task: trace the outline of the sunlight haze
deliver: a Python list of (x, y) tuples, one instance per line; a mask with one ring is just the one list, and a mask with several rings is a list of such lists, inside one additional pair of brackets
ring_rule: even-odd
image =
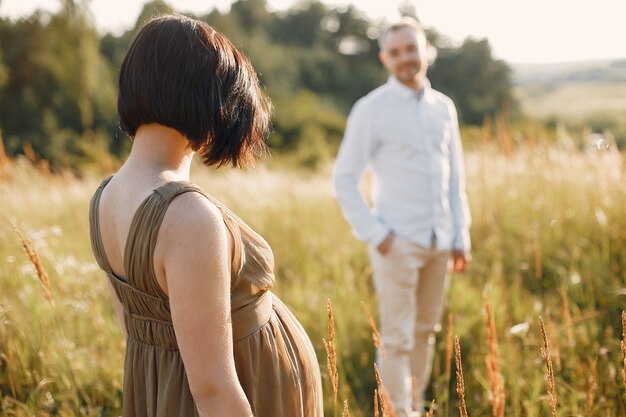
[[(323, 2), (332, 7), (345, 7), (351, 3), (373, 21), (392, 20), (399, 16), (398, 7), (409, 5), (413, 6), (424, 25), (449, 37), (453, 42), (460, 43), (465, 37), (488, 38), (496, 57), (513, 63), (528, 62), (542, 63), (581, 60), (626, 58), (626, 47), (623, 42), (626, 37), (626, 27), (623, 23), (623, 18), (626, 14), (626, 2), (618, 0), (601, 0), (593, 2), (577, 0), (526, 1), (462, 0), (412, 0), (388, 0), (384, 2), (376, 0), (329, 1)], [(90, 7), (96, 25), (101, 32), (111, 31), (118, 34), (133, 26), (143, 4), (144, 0), (91, 0)], [(38, 8), (51, 11), (57, 10), (61, 2), (57, 0), (0, 0), (0, 15), (14, 18), (27, 15)], [(216, 7), (223, 12), (227, 12), (232, 2), (228, 0), (218, 1), (179, 0), (169, 2), (177, 11), (204, 14)], [(298, 3), (293, 0), (267, 0), (269, 10), (284, 10)]]

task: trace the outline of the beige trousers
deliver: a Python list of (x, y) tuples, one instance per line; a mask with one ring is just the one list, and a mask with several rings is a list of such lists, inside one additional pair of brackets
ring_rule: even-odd
[(428, 384), (432, 367), (435, 338), (435, 333), (439, 331), (445, 296), (448, 284), (448, 262), (450, 258), (450, 251), (422, 247), (395, 235), (389, 252), (382, 256), (374, 246), (369, 248), (373, 277), (379, 304), (380, 320), (380, 330), (385, 356), (378, 352), (377, 360), (383, 382), (395, 411), (398, 416), (410, 415), (411, 411), (422, 406), (424, 392)]

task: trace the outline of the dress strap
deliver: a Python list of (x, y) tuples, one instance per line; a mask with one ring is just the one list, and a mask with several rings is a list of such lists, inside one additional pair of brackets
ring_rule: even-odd
[(89, 214), (90, 230), (90, 239), (93, 252), (97, 262), (101, 269), (110, 274), (113, 274), (113, 272), (105, 252), (100, 231), (99, 204), (103, 189), (104, 189), (113, 176), (105, 178), (95, 192), (90, 202)]
[[(172, 200), (182, 194), (189, 192), (198, 192), (214, 203), (216, 202), (194, 184), (182, 181), (167, 183), (157, 188), (138, 208), (130, 227), (124, 255), (125, 270), (130, 284), (145, 292), (167, 299), (166, 295), (158, 283), (154, 269), (154, 254), (159, 230), (168, 207)], [(221, 204), (216, 204), (223, 216), (225, 224), (234, 238), (235, 251), (232, 264), (231, 282), (233, 286), (241, 268), (243, 248), (239, 228), (231, 220), (221, 208)]]

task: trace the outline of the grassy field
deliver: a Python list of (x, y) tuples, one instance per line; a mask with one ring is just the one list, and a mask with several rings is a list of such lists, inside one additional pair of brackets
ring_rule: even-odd
[(529, 82), (515, 87), (515, 95), (520, 104), (523, 114), (530, 116), (534, 119), (561, 123), (571, 129), (588, 129), (590, 133), (601, 133), (617, 144), (622, 150), (626, 149), (626, 84), (622, 81), (567, 81), (547, 83), (535, 82)]
[[(624, 156), (616, 152), (582, 152), (535, 145), (503, 153), (492, 143), (483, 143), (466, 152), (468, 190), (474, 222), (472, 228), (474, 260), (468, 273), (453, 278), (437, 347), (432, 382), (427, 395), (437, 402), (436, 416), (459, 416), (458, 397), (449, 335), (459, 336), (464, 377), (465, 401), (470, 416), (492, 416), (493, 387), (499, 376), (503, 382), (505, 416), (517, 417), (549, 416), (551, 409), (539, 317), (545, 321), (555, 385), (557, 416), (626, 416), (621, 312), (626, 306), (626, 198)], [(94, 172), (79, 179), (68, 175), (48, 176), (20, 159), (0, 168), (0, 416), (120, 416), (124, 343), (110, 301), (103, 276), (92, 258), (88, 237), (87, 203), (102, 177)], [(373, 313), (377, 312), (365, 246), (353, 237), (332, 196), (329, 167), (315, 174), (262, 167), (252, 172), (214, 171), (195, 166), (192, 179), (230, 207), (270, 242), (275, 254), (277, 282), (275, 292), (291, 307), (306, 328), (316, 348), (324, 377), (326, 416), (339, 416), (347, 399), (351, 416), (373, 416), (374, 377), (372, 332), (360, 305), (362, 300)], [(339, 383), (338, 404), (334, 405), (322, 338), (327, 339), (327, 298), (332, 302)], [(33, 264), (27, 258), (13, 224), (21, 230), (40, 259), (49, 280), (50, 301)], [(486, 360), (493, 356), (495, 340), (500, 350), (488, 373)], [(494, 321), (489, 327), (484, 300), (488, 301)]]
[(561, 84), (556, 84), (548, 88), (544, 85), (526, 85), (516, 90), (516, 95), (521, 102), (523, 113), (536, 117), (557, 116), (571, 118), (581, 118), (589, 115), (607, 112), (611, 114), (626, 114), (626, 85), (622, 82), (586, 82), (581, 81)]

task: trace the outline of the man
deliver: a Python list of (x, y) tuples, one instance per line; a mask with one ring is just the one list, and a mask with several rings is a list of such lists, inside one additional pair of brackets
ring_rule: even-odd
[[(350, 114), (344, 138), (338, 154), (334, 175), (336, 195), (346, 218), (353, 228), (355, 235), (368, 243), (375, 287), (379, 303), (382, 342), (386, 357), (378, 356), (382, 379), (397, 416), (418, 416), (416, 409), (423, 408), (423, 396), (430, 377), (435, 334), (439, 329), (447, 283), (448, 262), (452, 255), (454, 272), (463, 272), (469, 260), (470, 240), (469, 235), (470, 217), (465, 190), (463, 155), (455, 106), (449, 98), (432, 89), (426, 76), (428, 45), (424, 31), (415, 19), (404, 18), (381, 33), (379, 41), (381, 61), (390, 74), (388, 82), (357, 101)], [(369, 163), (373, 172), (372, 192), (373, 210), (369, 207), (358, 188), (363, 171)]]

